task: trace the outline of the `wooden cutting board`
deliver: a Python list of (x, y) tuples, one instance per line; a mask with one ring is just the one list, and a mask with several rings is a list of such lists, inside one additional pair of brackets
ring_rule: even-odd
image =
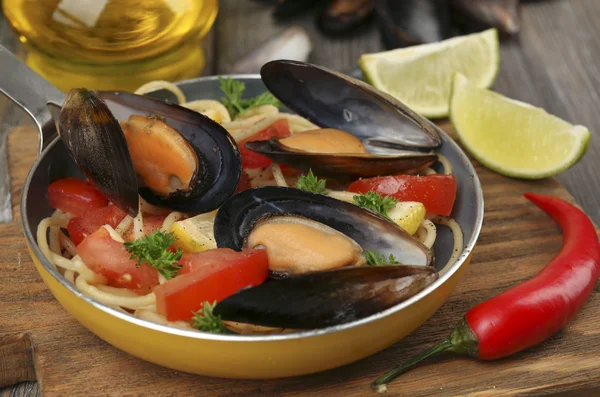
[[(0, 225), (0, 385), (36, 378), (43, 396), (102, 396), (106, 395), (147, 396), (187, 395), (204, 396), (374, 396), (369, 387), (370, 382), (383, 372), (444, 338), (469, 308), (534, 275), (558, 252), (562, 241), (560, 231), (548, 217), (521, 196), (526, 190), (553, 195), (572, 201), (572, 197), (555, 179), (527, 182), (505, 178), (476, 165), (483, 186), (485, 199), (485, 217), (483, 229), (468, 272), (450, 298), (430, 320), (408, 337), (384, 351), (351, 365), (314, 375), (278, 380), (252, 381), (210, 378), (177, 372), (145, 362), (118, 350), (99, 339), (74, 320), (55, 300), (38, 275), (27, 252), (19, 217), (19, 202), (25, 177), (36, 155), (36, 133), (32, 128), (20, 127), (9, 135), (9, 160), (12, 183), (14, 223)], [(600, 294), (597, 287), (585, 308), (566, 328), (541, 345), (506, 359), (493, 362), (478, 362), (467, 358), (449, 357), (431, 360), (391, 383), (388, 396), (468, 396), (543, 395), (573, 391), (564, 395), (600, 395)]]

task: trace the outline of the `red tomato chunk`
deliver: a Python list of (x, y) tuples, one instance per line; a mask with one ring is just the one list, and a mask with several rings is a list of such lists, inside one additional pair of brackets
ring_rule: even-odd
[(100, 228), (84, 239), (77, 247), (77, 252), (81, 258), (92, 271), (107, 278), (109, 285), (116, 287), (129, 289), (139, 293), (145, 294), (151, 292), (154, 287), (159, 284), (158, 277), (158, 271), (143, 264), (137, 267), (137, 260), (129, 259), (131, 255), (122, 243), (112, 239), (108, 231), (104, 228)]
[(85, 215), (88, 211), (108, 205), (109, 201), (95, 186), (88, 182), (80, 179), (70, 177), (58, 180), (52, 183), (48, 187), (47, 197), (51, 207), (79, 216)]
[(166, 317), (169, 321), (188, 320), (192, 318), (194, 312), (202, 308), (204, 301), (211, 303), (220, 301), (244, 288), (261, 284), (268, 277), (268, 257), (266, 251), (253, 249), (244, 249), (240, 252), (236, 252), (230, 249), (214, 249), (196, 253), (185, 253), (179, 262), (182, 266), (178, 276), (160, 285), (154, 290), (157, 302), (157, 311)]
[(109, 205), (101, 208), (97, 208), (87, 212), (85, 215), (76, 217), (71, 219), (68, 224), (67, 229), (72, 240), (76, 245), (80, 244), (85, 238), (107, 224), (114, 228), (126, 217), (126, 212), (113, 205)]
[(246, 139), (238, 143), (238, 145), (242, 159), (242, 167), (245, 169), (250, 169), (263, 168), (268, 166), (271, 164), (271, 160), (266, 157), (244, 147), (244, 143), (261, 140), (267, 140), (273, 137), (283, 138), (290, 136), (289, 125), (287, 119), (281, 119), (276, 121), (268, 127), (249, 138)]
[(357, 193), (365, 193), (372, 191), (385, 196), (389, 195), (401, 201), (415, 201), (423, 203), (428, 214), (433, 214), (449, 216), (452, 210), (456, 195), (456, 180), (453, 175), (439, 174), (420, 176), (403, 175), (368, 178), (358, 180), (354, 182), (349, 186), (348, 190)]

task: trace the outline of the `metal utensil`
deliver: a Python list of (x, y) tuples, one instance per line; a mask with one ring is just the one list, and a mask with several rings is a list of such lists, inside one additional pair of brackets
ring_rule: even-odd
[[(43, 128), (44, 125), (51, 126), (47, 122), (51, 120), (51, 108), (47, 104), (59, 105), (64, 100), (64, 94), (30, 69), (6, 48), (0, 46), (0, 86), (0, 91), (20, 107), (32, 117), (37, 127), (41, 132), (39, 146), (40, 152), (56, 134), (56, 130), (52, 128)], [(0, 223), (10, 221), (12, 217), (11, 210), (10, 187), (7, 161), (0, 163)], [(0, 141), (0, 153), (6, 153), (6, 135)], [(4, 160), (6, 156), (0, 156)]]

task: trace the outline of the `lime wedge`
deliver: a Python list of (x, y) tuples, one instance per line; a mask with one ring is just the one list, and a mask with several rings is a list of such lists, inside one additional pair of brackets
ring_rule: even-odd
[(450, 111), (450, 119), (458, 136), (466, 150), (483, 165), (494, 171), (507, 176), (528, 179), (539, 179), (555, 175), (565, 170), (577, 162), (586, 152), (591, 134), (587, 128), (579, 125), (573, 125), (538, 108), (525, 103), (510, 99), (486, 89), (479, 88), (462, 75), (456, 74), (453, 80)]
[(435, 118), (448, 116), (452, 76), (457, 72), (464, 74), (478, 87), (485, 88), (492, 86), (497, 74), (499, 62), (499, 52), (497, 30), (491, 29), (483, 32), (457, 37), (439, 42), (371, 54), (363, 54), (359, 61), (359, 65), (367, 81), (376, 88), (395, 97), (410, 108), (426, 117)]

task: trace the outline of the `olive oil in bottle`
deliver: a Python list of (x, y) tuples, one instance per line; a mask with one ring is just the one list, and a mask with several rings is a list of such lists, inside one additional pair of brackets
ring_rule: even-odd
[(205, 61), (199, 42), (211, 28), (218, 10), (218, 0), (3, 0), (2, 6), (5, 16), (23, 44), (28, 47), (27, 64), (64, 92), (74, 87), (133, 91), (141, 85), (152, 80), (164, 80), (173, 81), (197, 76), (202, 71)]

